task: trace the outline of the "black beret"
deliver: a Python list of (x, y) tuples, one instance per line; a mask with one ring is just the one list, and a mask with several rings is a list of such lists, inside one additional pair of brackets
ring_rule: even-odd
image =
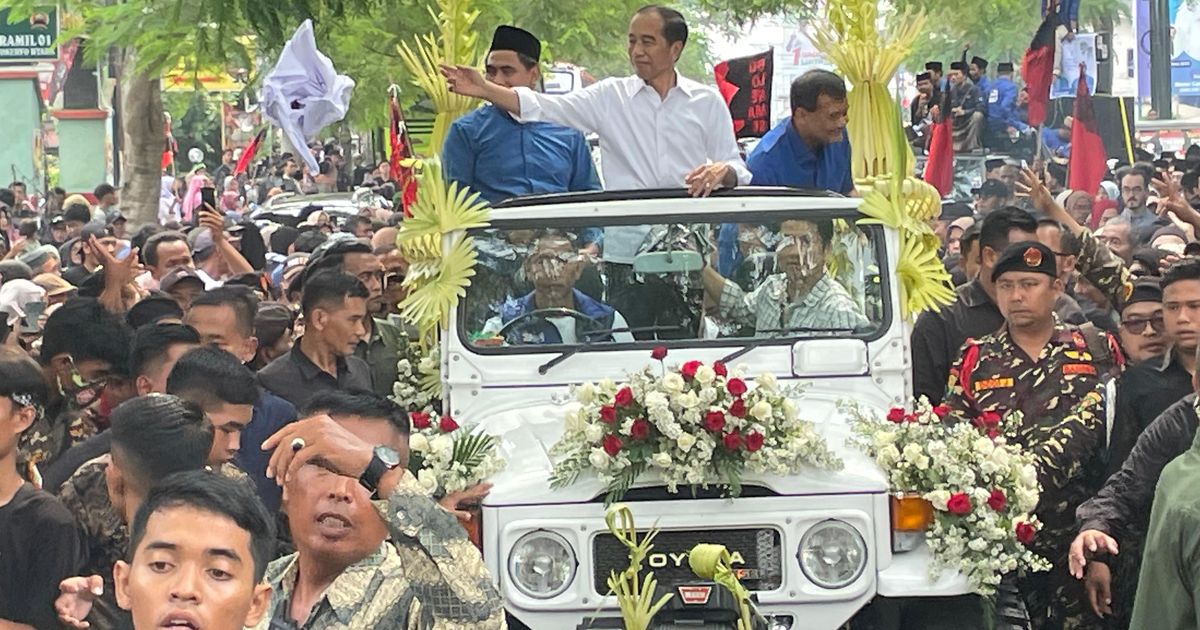
[(490, 51), (504, 50), (511, 51), (524, 55), (536, 61), (540, 60), (541, 44), (539, 40), (529, 32), (519, 28), (505, 25), (500, 25), (495, 31), (490, 49)]
[(1139, 303), (1161, 303), (1163, 298), (1162, 295), (1162, 290), (1157, 279), (1149, 278), (1145, 278), (1137, 281), (1134, 285), (1129, 297), (1122, 305), (1122, 309), (1132, 304)]
[(1004, 273), (1012, 271), (1042, 273), (1054, 278), (1058, 277), (1055, 257), (1053, 252), (1044, 245), (1035, 241), (1024, 241), (1009, 245), (1000, 256), (992, 272), (993, 283)]

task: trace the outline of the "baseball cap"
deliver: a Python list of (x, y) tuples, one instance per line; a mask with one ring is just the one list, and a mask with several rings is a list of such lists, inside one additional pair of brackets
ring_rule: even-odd
[(199, 283), (203, 288), (204, 282), (195, 270), (189, 267), (177, 267), (167, 273), (160, 281), (160, 289), (163, 291), (169, 291), (181, 282), (192, 281)]
[(56, 297), (76, 290), (76, 288), (58, 274), (50, 273), (42, 273), (33, 278), (33, 282), (45, 290), (48, 297)]

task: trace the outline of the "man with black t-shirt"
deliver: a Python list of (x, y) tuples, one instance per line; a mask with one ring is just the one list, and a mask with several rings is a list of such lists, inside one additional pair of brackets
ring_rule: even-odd
[(42, 411), (46, 403), (46, 386), (39, 368), (31, 359), (13, 350), (0, 349), (0, 628), (25, 630), (57, 627), (54, 603), (61, 580), (78, 572), (84, 561), (82, 542), (71, 515), (55, 498), (27, 483), (17, 471), (16, 458), (18, 438)]

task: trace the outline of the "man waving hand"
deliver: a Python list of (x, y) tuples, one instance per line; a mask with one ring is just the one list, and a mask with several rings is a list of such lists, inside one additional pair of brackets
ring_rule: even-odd
[(548, 121), (599, 135), (605, 186), (611, 190), (687, 187), (693, 196), (706, 196), (715, 189), (750, 183), (751, 176), (739, 154), (730, 115), (723, 98), (716, 90), (679, 75), (675, 68), (687, 39), (688, 28), (682, 14), (672, 9), (651, 5), (639, 10), (630, 23), (628, 53), (635, 70), (634, 76), (606, 79), (585, 89), (563, 95), (546, 95), (523, 87), (509, 88), (485, 81), (476, 68), (441, 66), (451, 91), (486, 100), (526, 121)]

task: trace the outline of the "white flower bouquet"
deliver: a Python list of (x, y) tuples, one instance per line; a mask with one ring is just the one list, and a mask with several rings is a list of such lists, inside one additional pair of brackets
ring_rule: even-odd
[(476, 485), (504, 469), (506, 462), (498, 453), (498, 440), (494, 436), (462, 427), (448, 415), (435, 420), (427, 411), (409, 412), (412, 429), (409, 441), (410, 451), (410, 461), (409, 468), (423, 487), (432, 495), (439, 496), (461, 491)]
[[(719, 362), (712, 365), (691, 361), (668, 368), (662, 363), (660, 375), (650, 366), (629, 376), (629, 383), (619, 386), (607, 379), (597, 384), (585, 383), (573, 389), (581, 407), (567, 414), (564, 434), (550, 454), (559, 458), (550, 479), (553, 489), (573, 484), (584, 471), (594, 472), (607, 487), (607, 503), (618, 501), (643, 474), (653, 471), (662, 479), (670, 493), (677, 493), (680, 486), (698, 487), (723, 486), (730, 497), (739, 495), (745, 473), (788, 475), (807, 467), (839, 470), (842, 464), (809, 422), (799, 419), (792, 397), (797, 389), (780, 386), (773, 375), (763, 374), (755, 379), (753, 389), (747, 384), (744, 367), (731, 372)], [(656, 348), (651, 356), (661, 362), (666, 357), (666, 348)]]
[(901, 408), (892, 408), (884, 419), (849, 401), (840, 406), (851, 417), (852, 443), (865, 451), (888, 475), (890, 489), (898, 498), (915, 494), (932, 504), (934, 519), (925, 537), (933, 556), (929, 575), (934, 580), (946, 567), (960, 571), (981, 595), (992, 596), (1003, 575), (1016, 571), (1044, 571), (1052, 568), (1049, 562), (1028, 549), (1041, 525), (1031, 514), (1039, 499), (1039, 487), (1033, 456), (1003, 437), (1007, 429), (1020, 424), (1020, 413), (1011, 414), (1005, 419), (991, 411), (972, 419), (949, 417), (945, 405), (934, 407), (921, 397), (910, 414)]

